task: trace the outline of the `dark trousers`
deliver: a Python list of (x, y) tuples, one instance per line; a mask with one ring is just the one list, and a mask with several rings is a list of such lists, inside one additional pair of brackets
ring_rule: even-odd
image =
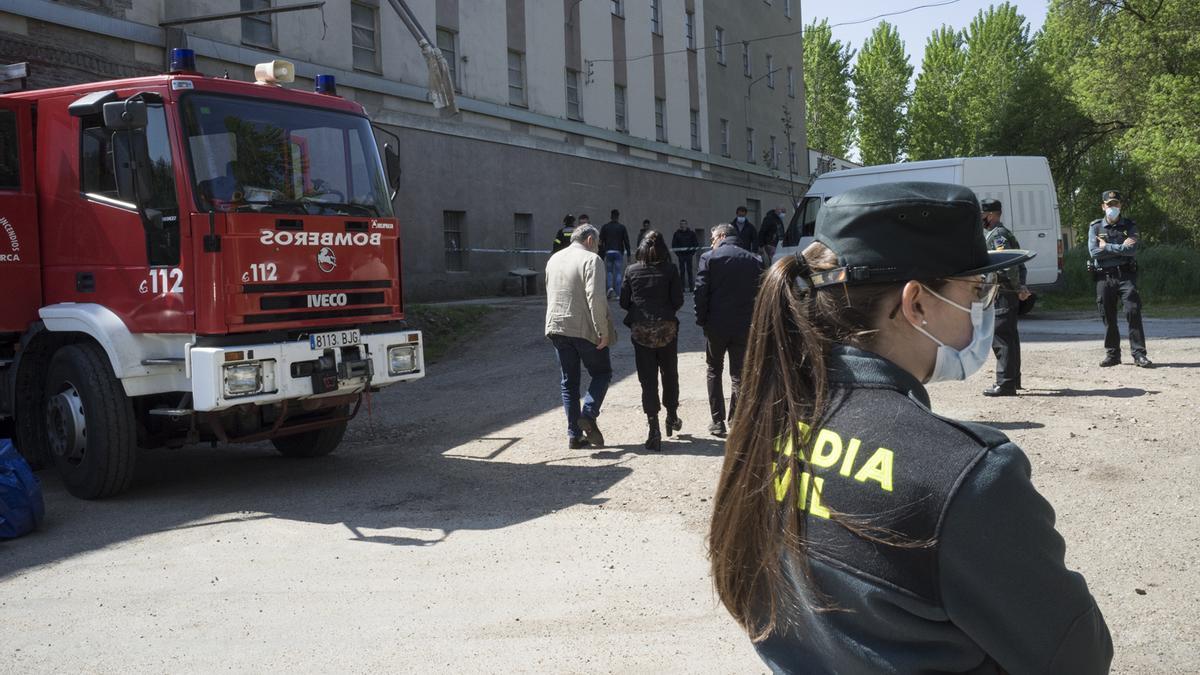
[(657, 416), (660, 410), (659, 387), (659, 373), (662, 380), (662, 405), (670, 412), (674, 412), (679, 406), (679, 386), (677, 353), (678, 343), (677, 339), (662, 347), (652, 348), (633, 342), (636, 367), (642, 393), (642, 405), (644, 413), (648, 416)]
[[(714, 422), (733, 418), (739, 391), (743, 362), (747, 344), (747, 334), (729, 336), (706, 333), (707, 388), (711, 415)], [(726, 416), (722, 377), (726, 352), (728, 353), (731, 384), (731, 392), (728, 412)]]
[(995, 325), (992, 348), (997, 360), (996, 365), (996, 384), (1006, 388), (1021, 386), (1021, 352), (1018, 328), (1018, 303), (1016, 295), (1002, 291), (996, 303)]
[(694, 290), (694, 271), (693, 266), (694, 256), (690, 253), (679, 253), (677, 257), (679, 265), (679, 269), (682, 285), (689, 290)]
[(1140, 296), (1136, 288), (1136, 273), (1113, 273), (1097, 279), (1097, 303), (1106, 327), (1105, 346), (1108, 356), (1120, 357), (1120, 336), (1117, 318), (1117, 301), (1119, 297), (1122, 301), (1128, 326), (1130, 349), (1133, 357), (1146, 356), (1146, 346), (1141, 314), (1141, 303)]
[[(581, 414), (592, 419), (597, 419), (612, 376), (609, 348), (598, 350), (592, 342), (581, 338), (552, 335), (550, 339), (555, 348), (561, 372), (561, 393), (568, 424), (568, 437), (575, 438), (582, 436), (578, 421)], [(581, 366), (589, 372), (590, 380), (586, 396), (580, 402)]]

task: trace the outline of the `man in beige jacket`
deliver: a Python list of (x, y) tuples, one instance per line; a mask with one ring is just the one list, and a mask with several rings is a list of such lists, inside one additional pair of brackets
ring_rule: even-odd
[[(612, 377), (609, 346), (616, 337), (607, 304), (605, 267), (602, 259), (598, 256), (599, 233), (592, 225), (579, 225), (572, 234), (570, 246), (552, 255), (547, 264), (545, 286), (548, 298), (545, 333), (555, 347), (561, 371), (561, 392), (568, 425), (569, 448), (581, 448), (588, 444), (598, 448), (604, 445), (603, 435), (595, 423)], [(587, 394), (580, 403), (581, 366), (587, 369), (590, 379)]]

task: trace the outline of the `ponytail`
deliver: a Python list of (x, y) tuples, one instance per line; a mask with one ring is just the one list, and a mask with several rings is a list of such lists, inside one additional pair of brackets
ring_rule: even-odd
[[(838, 267), (836, 254), (818, 242), (799, 254), (781, 258), (766, 273), (755, 302), (737, 409), (726, 445), (725, 458), (714, 501), (714, 512), (708, 540), (712, 575), (720, 601), (755, 641), (772, 634), (787, 605), (806, 602), (796, 591), (796, 583), (811, 582), (805, 536), (805, 516), (797, 510), (798, 493), (802, 485), (811, 492), (816, 486), (798, 478), (808, 468), (805, 449), (812, 443), (807, 430), (818, 429), (830, 406), (828, 367), (830, 348), (835, 342), (862, 346), (870, 343), (881, 305), (898, 293), (898, 285), (815, 288), (811, 275)], [(790, 583), (784, 569), (785, 553), (795, 562), (801, 577)], [(866, 530), (835, 516), (840, 524), (870, 537)], [(812, 597), (824, 598), (817, 590)]]

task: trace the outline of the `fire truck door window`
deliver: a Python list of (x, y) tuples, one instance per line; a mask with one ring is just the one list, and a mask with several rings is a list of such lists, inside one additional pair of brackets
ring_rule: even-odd
[(148, 193), (141, 195), (144, 208), (160, 210), (165, 217), (177, 215), (177, 205), (173, 164), (163, 105), (151, 103), (148, 107), (148, 127), (144, 130), (114, 132), (103, 127), (98, 117), (84, 117), (82, 123), (80, 172), (82, 191), (127, 203), (132, 207), (136, 201), (132, 181), (132, 174), (128, 170), (131, 146), (143, 142), (142, 133), (148, 152), (148, 175), (142, 177), (143, 184), (148, 187)]
[(19, 155), (16, 116), (12, 110), (0, 110), (0, 190), (20, 190)]

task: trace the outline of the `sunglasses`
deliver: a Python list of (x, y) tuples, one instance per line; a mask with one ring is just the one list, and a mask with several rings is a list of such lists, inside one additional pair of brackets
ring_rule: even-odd
[(972, 284), (975, 292), (975, 301), (982, 303), (985, 308), (992, 306), (999, 292), (999, 277), (997, 272), (991, 272), (975, 278), (967, 278), (949, 277), (942, 280), (951, 282)]

